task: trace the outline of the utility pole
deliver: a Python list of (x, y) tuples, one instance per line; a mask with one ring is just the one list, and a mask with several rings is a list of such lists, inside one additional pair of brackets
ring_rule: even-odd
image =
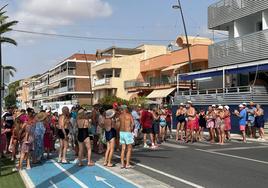
[(84, 49), (84, 54), (87, 66), (89, 78), (89, 80), (90, 86), (89, 84), (90, 88), (90, 93), (91, 105), (93, 105), (93, 97), (92, 84), (91, 69), (91, 64), (89, 65), (85, 51)]
[[(173, 5), (172, 8), (175, 9), (179, 9), (180, 11), (183, 24), (185, 36), (186, 38), (187, 47), (188, 51), (189, 67), (189, 72), (192, 72), (193, 70), (192, 66), (192, 62), (190, 48), (188, 37), (186, 26), (183, 12), (180, 0), (178, 0), (178, 5)], [(193, 89), (193, 82), (191, 79), (191, 89)]]

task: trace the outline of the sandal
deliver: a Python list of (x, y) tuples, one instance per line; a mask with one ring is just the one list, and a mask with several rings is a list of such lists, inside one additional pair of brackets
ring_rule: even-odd
[(115, 164), (111, 164), (113, 165), (107, 165), (107, 167), (115, 167)]
[(124, 168), (128, 169), (132, 169), (134, 167), (132, 165), (128, 165)]
[(61, 163), (63, 164), (67, 164), (70, 163), (66, 160), (62, 160)]
[(90, 162), (89, 161), (88, 166), (95, 166), (95, 163), (94, 162)]

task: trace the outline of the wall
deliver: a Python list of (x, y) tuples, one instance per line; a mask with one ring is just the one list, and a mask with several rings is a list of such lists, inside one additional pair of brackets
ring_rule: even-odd
[(76, 78), (75, 81), (75, 91), (86, 92), (90, 92), (90, 83), (89, 79), (85, 78)]
[(76, 76), (88, 76), (90, 71), (91, 71), (91, 64), (87, 65), (87, 63), (76, 62)]

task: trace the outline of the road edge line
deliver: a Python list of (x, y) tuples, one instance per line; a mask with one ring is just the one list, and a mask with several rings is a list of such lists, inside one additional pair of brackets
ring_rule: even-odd
[[(196, 184), (187, 180), (185, 180), (183, 179), (170, 174), (163, 172), (160, 171), (151, 167), (144, 165), (140, 163), (138, 163), (131, 161), (131, 163), (136, 164), (134, 165), (139, 166), (151, 171), (152, 171), (165, 176), (172, 179), (176, 180), (183, 183), (187, 185), (189, 185), (196, 188), (204, 188), (203, 186), (199, 185)], [(114, 155), (115, 157), (120, 158), (120, 156), (116, 155)]]
[(268, 161), (263, 161), (255, 159), (244, 157), (234, 155), (222, 153), (218, 152), (205, 150), (199, 149), (195, 149), (195, 150), (204, 152), (212, 154), (220, 155), (223, 156), (230, 157), (238, 159), (242, 159), (245, 160), (259, 163), (268, 165)]
[(35, 188), (35, 186), (33, 182), (25, 170), (21, 170), (20, 172), (19, 170), (19, 173), (25, 186), (27, 187), (25, 188)]

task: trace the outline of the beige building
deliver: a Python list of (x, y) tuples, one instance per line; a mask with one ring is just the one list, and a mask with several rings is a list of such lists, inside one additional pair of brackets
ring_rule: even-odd
[(17, 103), (19, 108), (21, 108), (25, 109), (29, 107), (30, 107), (30, 102), (29, 97), (30, 89), (29, 87), (32, 80), (31, 78), (27, 79), (24, 79), (20, 81), (19, 86), (17, 89), (16, 93), (17, 99)]
[(93, 89), (94, 95), (94, 103), (98, 103), (99, 99), (100, 99), (106, 96), (113, 95), (127, 100), (131, 99), (133, 93), (128, 93), (124, 86), (124, 81), (127, 80), (136, 79), (140, 73), (140, 62), (143, 60), (154, 57), (159, 55), (166, 54), (167, 51), (166, 46), (148, 45), (142, 45), (135, 48), (125, 48), (111, 47), (107, 49), (103, 50), (98, 50), (96, 54), (97, 58), (97, 62), (92, 64)]

